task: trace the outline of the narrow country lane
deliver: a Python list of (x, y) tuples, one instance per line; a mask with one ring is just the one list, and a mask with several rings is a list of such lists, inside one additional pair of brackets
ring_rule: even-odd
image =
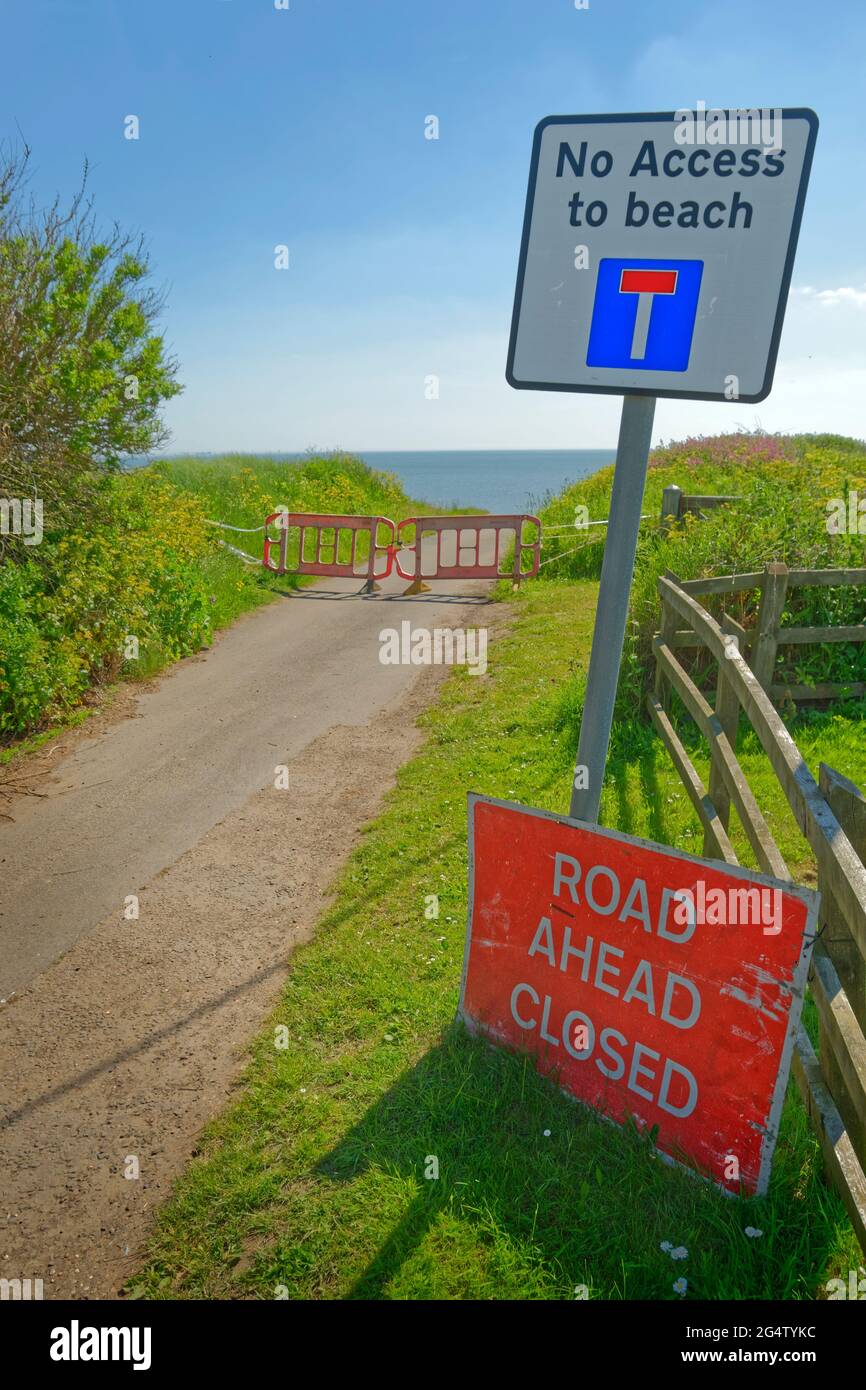
[[(433, 697), (443, 669), (381, 664), (379, 632), (409, 619), (414, 628), (487, 626), (487, 583), (449, 584), (447, 594), (400, 598), (405, 583), (389, 579), (377, 596), (359, 597), (357, 582), (326, 580), (255, 611), (219, 637), (210, 651), (182, 662), (137, 698), (134, 716), (106, 722), (97, 735), (75, 735), (35, 797), (20, 796), (7, 808), (15, 820), (0, 824), (0, 1072), (4, 1076), (0, 1128), (3, 1204), (0, 1213), (0, 1276), (43, 1278), (46, 1298), (113, 1296), (130, 1271), (155, 1209), (189, 1158), (202, 1125), (222, 1108), (247, 1045), (278, 994), (291, 951), (313, 929), (331, 882), (366, 821), (375, 815), (397, 768), (418, 746), (417, 716)], [(274, 788), (275, 767), (288, 767), (288, 789)], [(124, 900), (139, 898), (139, 919), (124, 917)]]

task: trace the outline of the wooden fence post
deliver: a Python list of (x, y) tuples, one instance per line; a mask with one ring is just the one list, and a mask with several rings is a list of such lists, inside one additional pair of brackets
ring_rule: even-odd
[(681, 514), (682, 490), (678, 485), (673, 484), (665, 487), (663, 491), (661, 510), (661, 526), (664, 531), (668, 530), (671, 522), (679, 521)]
[[(819, 873), (819, 889), (822, 894), (822, 917), (825, 928), (820, 940), (832, 962), (862, 1033), (866, 1036), (866, 961), (833, 895), (832, 884)], [(866, 864), (866, 799), (856, 785), (822, 762), (819, 772), (820, 789), (859, 858)], [(820, 1033), (819, 1056), (822, 1073), (843, 1119), (862, 1167), (866, 1170), (866, 1117), (853, 1103), (822, 1024)]]
[(756, 632), (751, 651), (751, 669), (764, 690), (768, 693), (773, 680), (781, 619), (785, 604), (788, 584), (788, 567), (782, 563), (773, 563), (765, 567), (762, 582), (762, 594)]

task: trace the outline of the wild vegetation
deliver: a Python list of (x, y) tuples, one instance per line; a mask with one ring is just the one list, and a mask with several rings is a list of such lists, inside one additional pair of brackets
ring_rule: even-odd
[[(269, 596), (272, 579), (227, 553), (209, 519), (252, 528), (281, 503), (300, 510), (374, 511), (408, 501), (397, 482), (344, 455), (307, 459), (299, 465), (233, 456), (211, 461), (176, 459), (136, 472), (122, 473), (123, 460), (162, 449), (168, 439), (161, 407), (180, 391), (177, 362), (168, 354), (158, 324), (162, 307), (143, 241), (117, 228), (100, 232), (87, 191), (86, 167), (79, 192), (66, 207), (58, 199), (45, 209), (27, 195), (29, 149), (0, 153), (0, 746), (77, 714), (95, 691), (122, 675), (146, 675), (210, 642), (214, 630)], [(39, 536), (11, 523), (24, 504), (42, 506)], [(241, 548), (261, 556), (261, 537), (253, 534)]]
[[(271, 596), (274, 587), (291, 588), (298, 582), (288, 575), (279, 579), (229, 553), (221, 544), (222, 536), (258, 560), (262, 553), (262, 532), (239, 535), (207, 524), (215, 520), (246, 528), (261, 527), (265, 516), (282, 504), (296, 510), (372, 513), (411, 507), (396, 478), (373, 471), (351, 456), (337, 454), (290, 463), (236, 455), (206, 461), (180, 458), (128, 473), (96, 475), (89, 482), (91, 504), (68, 526), (47, 527), (42, 543), (0, 563), (0, 740), (22, 736), (67, 716), (98, 690), (119, 677), (143, 677), (211, 642), (213, 632)], [(132, 656), (127, 637), (137, 638)]]
[[(631, 596), (630, 617), (618, 696), (621, 735), (627, 733), (628, 719), (643, 719), (643, 697), (653, 670), (651, 642), (658, 625), (657, 577), (669, 569), (683, 579), (759, 571), (768, 563), (781, 560), (791, 568), (853, 568), (866, 566), (866, 516), (862, 533), (829, 531), (832, 499), (848, 500), (852, 492), (866, 498), (866, 443), (838, 436), (782, 436), (744, 433), (675, 442), (653, 451), (643, 508), (648, 520), (642, 526)], [(787, 678), (802, 684), (866, 681), (866, 643), (782, 648), (780, 669)], [(782, 625), (847, 625), (864, 621), (862, 588), (840, 587), (790, 589)], [(549, 579), (600, 576), (605, 528), (552, 530), (544, 558), (559, 552), (564, 557), (540, 571)], [(573, 526), (578, 507), (585, 505), (592, 520), (608, 516), (613, 471), (611, 467), (575, 484), (544, 507), (541, 520), (547, 527)], [(706, 520), (690, 514), (664, 534), (658, 526), (664, 487), (675, 483), (686, 493), (736, 496), (738, 500), (706, 514)], [(756, 622), (760, 595), (757, 589), (725, 598), (724, 607), (749, 630)], [(578, 691), (574, 687), (565, 698), (577, 705), (571, 719), (579, 717)], [(718, 613), (721, 602), (710, 599), (707, 606)]]
[[(106, 233), (99, 230), (86, 189), (86, 166), (78, 193), (67, 207), (58, 199), (45, 209), (27, 195), (29, 149), (0, 151), (0, 497), (42, 498), (49, 535), (74, 530), (112, 505), (100, 479), (118, 469), (122, 457), (160, 447), (167, 438), (160, 407), (180, 391), (175, 360), (169, 356), (157, 326), (163, 299), (150, 282), (151, 270), (144, 242), (115, 226)], [(10, 533), (0, 539), (6, 559), (26, 555), (21, 539)]]
[[(826, 1297), (828, 1281), (858, 1266), (861, 1256), (842, 1204), (823, 1179), (820, 1149), (794, 1085), (789, 1087), (768, 1197), (736, 1201), (657, 1160), (644, 1136), (608, 1125), (537, 1076), (530, 1060), (473, 1040), (454, 1022), (463, 952), (467, 887), (466, 791), (470, 789), (562, 813), (567, 812), (594, 611), (600, 547), (596, 541), (560, 566), (591, 571), (560, 576), (554, 563), (512, 596), (514, 622), (493, 644), (487, 675), (480, 681), (457, 668), (424, 723), (428, 737), (350, 861), (314, 938), (295, 952), (283, 995), (255, 1046), (245, 1082), (226, 1114), (210, 1127), (196, 1159), (161, 1214), (145, 1267), (130, 1288), (136, 1297), (178, 1298), (613, 1299), (806, 1299)], [(754, 568), (776, 557), (798, 564), (854, 564), (862, 553), (862, 537), (836, 544), (825, 532), (823, 502), (862, 477), (863, 446), (845, 440), (794, 441), (737, 437), (669, 446), (655, 455), (645, 509), (656, 518), (665, 481), (690, 491), (749, 494), (750, 503), (642, 540), (634, 612), (646, 631), (658, 620), (654, 586), (660, 565), (688, 575)], [(601, 807), (601, 823), (700, 855), (703, 831), (663, 744), (634, 712), (648, 670), (635, 665), (623, 683)], [(823, 759), (866, 786), (865, 710), (844, 704), (786, 716), (812, 771)], [(755, 735), (743, 731), (738, 755), (774, 838), (798, 882), (815, 883), (812, 857)], [(589, 498), (593, 517), (608, 515), (609, 469), (548, 503), (544, 520), (571, 522), (576, 504)], [(743, 865), (756, 862), (743, 830), (732, 823), (732, 840)], [(699, 773), (708, 776), (706, 749), (684, 730)], [(807, 999), (803, 1022), (817, 1044), (815, 1008)], [(796, 510), (812, 496), (814, 536)], [(688, 1252), (676, 1265), (665, 1251), (673, 1245)], [(438, 917), (426, 915), (431, 893), (438, 897)]]

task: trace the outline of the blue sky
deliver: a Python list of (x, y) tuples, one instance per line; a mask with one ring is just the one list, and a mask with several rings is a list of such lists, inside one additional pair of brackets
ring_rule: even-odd
[[(33, 152), (32, 190), (41, 200), (74, 190), (86, 156), (99, 217), (146, 234), (158, 284), (167, 287), (164, 335), (180, 362), (185, 391), (167, 410), (174, 450), (602, 447), (616, 443), (618, 398), (514, 391), (505, 383), (504, 368), (532, 134), (536, 121), (550, 113), (659, 110), (693, 107), (812, 106), (821, 124), (774, 389), (758, 406), (660, 401), (656, 438), (759, 424), (770, 430), (826, 429), (866, 436), (866, 248), (862, 98), (866, 11), (860, 0), (763, 0), (591, 0), (586, 11), (565, 0), (292, 0), (285, 11), (269, 0), (3, 0), (4, 78), (0, 92), (0, 138), (28, 140)], [(290, 270), (274, 270), (275, 245), (289, 245)], [(439, 400), (426, 400), (424, 382), (431, 373), (441, 378)], [(140, 139), (124, 139), (124, 118), (139, 116)], [(423, 138), (428, 115), (440, 119), (439, 140)]]

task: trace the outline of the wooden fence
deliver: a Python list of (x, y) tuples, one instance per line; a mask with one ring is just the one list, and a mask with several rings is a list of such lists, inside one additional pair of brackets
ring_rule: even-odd
[[(866, 586), (866, 569), (789, 570), (783, 563), (769, 564), (761, 571), (718, 578), (680, 582), (673, 576), (681, 589), (693, 597), (732, 594), (760, 588), (761, 596), (756, 628), (749, 632), (729, 617), (727, 631), (730, 639), (737, 642), (760, 683), (774, 701), (786, 696), (800, 702), (831, 699), (846, 694), (856, 698), (866, 695), (866, 682), (837, 683), (823, 682), (811, 686), (775, 680), (779, 648), (828, 643), (857, 643), (866, 641), (866, 623), (841, 626), (782, 626), (781, 621), (789, 591), (798, 587)], [(671, 630), (671, 647), (698, 647), (705, 644), (690, 630)]]
[(661, 511), (661, 525), (663, 529), (680, 520), (689, 512), (702, 517), (706, 511), (726, 504), (742, 500), (738, 495), (685, 494), (676, 483), (665, 487), (663, 491)]
[[(847, 779), (822, 764), (817, 785), (771, 699), (781, 589), (792, 582), (809, 583), (808, 574), (770, 565), (766, 582), (761, 574), (685, 583), (668, 574), (658, 581), (662, 607), (660, 632), (655, 636), (655, 690), (646, 698), (650, 716), (674, 763), (703, 826), (705, 856), (738, 863), (728, 832), (732, 804), (761, 870), (788, 882), (791, 876), (735, 754), (741, 713), (745, 714), (758, 737), (817, 862), (821, 909), (821, 931), (813, 953), (809, 983), (820, 1021), (819, 1057), (801, 1025), (792, 1068), (823, 1149), (827, 1173), (842, 1197), (861, 1245), (866, 1252), (866, 916), (866, 800)], [(756, 637), (748, 663), (742, 650), (743, 628), (730, 617), (718, 622), (698, 603), (695, 594), (733, 592), (765, 583)], [(709, 787), (705, 787), (670, 719), (670, 696), (674, 690), (708, 742), (710, 753)], [(699, 644), (717, 663), (716, 703), (712, 706), (674, 655), (676, 648)], [(837, 583), (821, 576), (839, 571), (818, 571), (811, 576), (811, 583)]]

